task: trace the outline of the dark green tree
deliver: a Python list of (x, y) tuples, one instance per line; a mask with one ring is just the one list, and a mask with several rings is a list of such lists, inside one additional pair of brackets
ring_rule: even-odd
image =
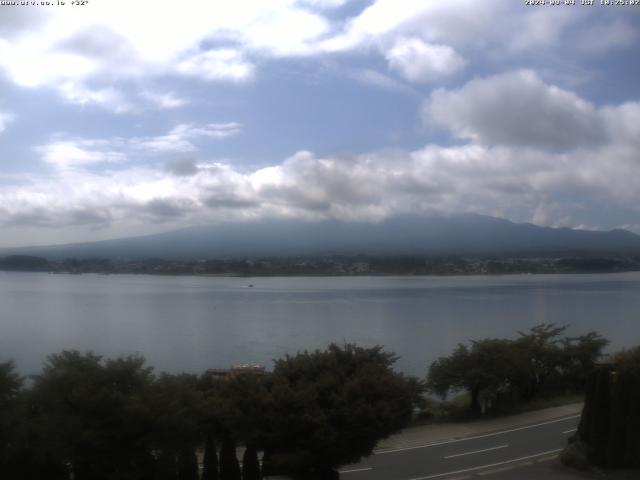
[(530, 401), (539, 395), (543, 390), (547, 382), (555, 376), (559, 376), (561, 371), (567, 360), (566, 355), (561, 346), (562, 342), (560, 335), (566, 331), (566, 326), (558, 327), (554, 324), (541, 324), (531, 328), (528, 332), (518, 332), (520, 337), (514, 341), (515, 353), (513, 361), (518, 375), (514, 379), (521, 397), (525, 401)]
[(151, 370), (140, 357), (127, 357), (106, 361), (91, 353), (83, 354), (73, 351), (64, 351), (59, 354), (49, 356), (41, 375), (35, 378), (31, 400), (30, 422), (34, 428), (40, 450), (61, 463), (71, 465), (75, 480), (111, 480), (146, 479), (150, 474), (153, 464), (149, 434), (152, 421), (147, 408), (149, 388), (152, 378)]
[(224, 435), (222, 442), (220, 454), (220, 480), (241, 480), (241, 472), (236, 453), (236, 441), (229, 435)]
[(203, 465), (202, 480), (219, 480), (218, 461), (214, 437), (211, 432), (208, 432), (206, 436), (204, 451)]
[(582, 449), (591, 463), (603, 467), (621, 467), (636, 468), (640, 467), (640, 438), (638, 434), (640, 428), (640, 357), (640, 346), (612, 357), (611, 362), (597, 366), (589, 377), (588, 387), (583, 411), (578, 430), (576, 441), (578, 448)]
[(502, 339), (486, 339), (472, 342), (471, 348), (461, 345), (448, 357), (442, 357), (434, 362), (430, 367), (427, 379), (427, 389), (443, 397), (453, 391), (460, 390), (466, 390), (470, 396), (470, 410), (473, 414), (482, 412), (481, 396), (488, 401), (495, 398), (499, 394), (512, 393), (512, 380), (514, 376), (514, 370), (513, 365), (515, 352), (511, 341)]
[(151, 386), (148, 407), (153, 417), (152, 436), (154, 448), (166, 452), (170, 452), (177, 460), (177, 468), (179, 480), (189, 480), (193, 478), (194, 471), (197, 476), (197, 461), (195, 457), (195, 451), (204, 439), (201, 425), (205, 410), (205, 403), (203, 394), (198, 387), (199, 380), (197, 375), (185, 374), (173, 375), (164, 373), (157, 377)]
[(242, 475), (242, 480), (261, 480), (260, 467), (256, 447), (252, 444), (247, 445), (243, 456)]
[(583, 391), (587, 375), (591, 372), (607, 341), (594, 332), (576, 338), (560, 338), (567, 327), (557, 327), (553, 324), (541, 324), (532, 328), (515, 339), (485, 339), (471, 342), (471, 346), (459, 345), (449, 356), (440, 358), (431, 364), (427, 377), (427, 386), (430, 391), (444, 397), (450, 393), (462, 390), (470, 394), (470, 410), (474, 413), (482, 412), (482, 405), (493, 408), (510, 406), (519, 401), (529, 401), (544, 393), (563, 393), (568, 390)]
[(176, 455), (172, 450), (166, 449), (159, 452), (155, 465), (155, 471), (154, 480), (177, 480), (178, 476), (178, 468)]
[(602, 357), (603, 351), (609, 342), (601, 336), (596, 331), (592, 331), (584, 335), (576, 337), (569, 337), (561, 340), (564, 357), (562, 367), (562, 380), (572, 391), (583, 391), (588, 380), (595, 368), (597, 360)]
[(199, 480), (198, 465), (198, 461), (194, 449), (186, 445), (178, 454), (178, 480)]
[(378, 441), (403, 428), (411, 419), (413, 405), (417, 395), (415, 388), (416, 383), (393, 371), (391, 367), (397, 358), (393, 354), (384, 352), (381, 347), (363, 348), (348, 344), (341, 346), (331, 344), (327, 350), (301, 353), (276, 360), (270, 388), (270, 399), (263, 416), (268, 420), (264, 442), (266, 469), (308, 478), (332, 471), (342, 465), (354, 462), (371, 453)]
[[(210, 434), (218, 433), (218, 438), (223, 440), (223, 445), (232, 441), (246, 446), (251, 451), (256, 451), (263, 443), (268, 426), (265, 421), (265, 411), (269, 394), (270, 376), (235, 372), (223, 378), (213, 379), (204, 374), (200, 384), (207, 400), (207, 413), (205, 422), (208, 426)], [(234, 458), (229, 455), (221, 450), (220, 455), (220, 479), (225, 475), (235, 475)], [(226, 466), (226, 462), (231, 462), (231, 467)]]
[(23, 383), (23, 379), (16, 373), (14, 361), (8, 361), (0, 364), (0, 478), (10, 478), (9, 475), (17, 475), (24, 466), (18, 459), (19, 452), (16, 448), (16, 444), (19, 440), (19, 429), (22, 427), (21, 422), (24, 420), (21, 415), (22, 411), (20, 407), (20, 396)]

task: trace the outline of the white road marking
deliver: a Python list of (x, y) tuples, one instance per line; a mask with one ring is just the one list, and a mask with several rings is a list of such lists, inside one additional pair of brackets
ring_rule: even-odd
[(366, 467), (368, 468), (364, 468), (345, 470), (339, 471), (340, 474), (353, 473), (367, 471), (369, 471), (373, 469), (372, 467)]
[(481, 466), (473, 467), (461, 470), (425, 476), (421, 477), (416, 477), (409, 480), (425, 480), (463, 473), (490, 468), (511, 463), (517, 462), (533, 458), (552, 454), (557, 453), (564, 449), (556, 449), (535, 454), (510, 460), (495, 463)]
[(399, 448), (374, 452), (374, 455), (386, 454), (410, 450), (426, 448), (442, 445), (490, 437), (513, 432), (561, 422), (581, 417), (580, 414), (571, 416), (531, 425), (509, 429), (503, 431), (480, 435), (432, 443), (416, 446)]
[(495, 468), (497, 469), (487, 470), (482, 472), (478, 472), (478, 475), (481, 476), (489, 475), (511, 470), (517, 467), (515, 466), (505, 466), (507, 467)]
[(566, 434), (571, 433), (577, 431), (577, 428), (572, 428), (574, 429), (570, 429), (562, 432), (562, 434)]
[(446, 459), (449, 459), (468, 455), (485, 452), (500, 449), (506, 448), (510, 445), (501, 445), (495, 447), (487, 448), (470, 452), (455, 454), (443, 457)]
[(551, 455), (549, 456), (536, 459), (536, 463), (541, 463), (549, 461), (554, 460), (557, 458), (557, 455)]

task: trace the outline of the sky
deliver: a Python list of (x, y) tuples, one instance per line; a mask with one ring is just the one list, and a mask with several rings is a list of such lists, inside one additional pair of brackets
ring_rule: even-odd
[(624, 228), (640, 233), (640, 5), (564, 5), (526, 5), (524, 0), (180, 0), (89, 0), (85, 2), (0, 2), (0, 246), (37, 245), (106, 239), (166, 231), (192, 225), (282, 218), (315, 221), (377, 222), (394, 215), (476, 213), (547, 226), (592, 229)]

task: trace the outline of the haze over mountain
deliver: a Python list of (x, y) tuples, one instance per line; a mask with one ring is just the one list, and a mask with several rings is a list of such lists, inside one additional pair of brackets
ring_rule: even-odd
[(594, 231), (541, 227), (528, 223), (518, 224), (502, 219), (477, 215), (423, 217), (417, 216), (394, 217), (379, 223), (350, 223), (331, 221), (312, 223), (295, 220), (266, 221), (251, 223), (228, 223), (211, 226), (199, 226), (153, 235), (97, 242), (2, 250), (0, 254), (24, 253), (55, 259), (71, 257), (82, 258), (156, 258), (176, 259), (321, 255), (399, 255), (422, 254), (445, 255), (513, 255), (530, 256), (543, 255), (640, 253), (640, 236), (624, 230)]

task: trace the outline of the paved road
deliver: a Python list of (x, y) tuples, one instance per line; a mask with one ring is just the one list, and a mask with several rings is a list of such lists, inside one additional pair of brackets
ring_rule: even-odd
[(519, 466), (536, 464), (557, 456), (566, 444), (568, 436), (574, 432), (579, 420), (579, 415), (571, 415), (528, 425), (516, 426), (493, 432), (423, 445), (383, 450), (377, 452), (360, 463), (346, 467), (341, 470), (341, 478), (345, 480), (458, 480), (505, 471)]

